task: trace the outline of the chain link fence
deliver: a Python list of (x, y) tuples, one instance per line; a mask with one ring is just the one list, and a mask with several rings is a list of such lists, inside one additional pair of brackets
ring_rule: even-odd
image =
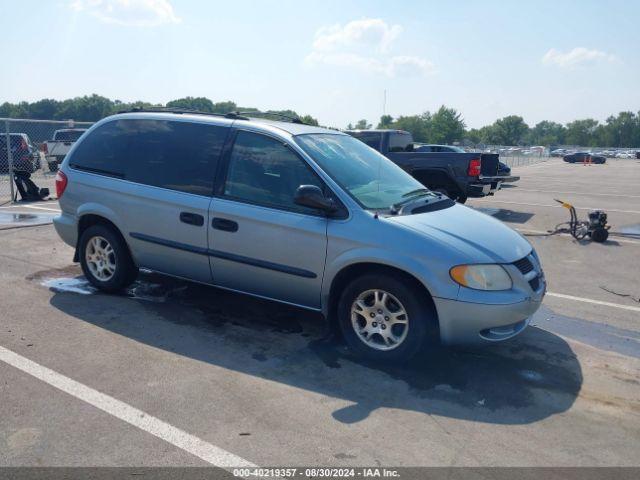
[(550, 160), (550, 153), (549, 149), (541, 146), (535, 147), (524, 147), (496, 145), (469, 146), (466, 150), (475, 152), (499, 154), (501, 162), (512, 168), (522, 166), (534, 164)]
[(18, 184), (25, 185), (24, 180), (29, 178), (40, 188), (49, 188), (51, 197), (55, 197), (55, 174), (58, 166), (75, 141), (93, 123), (85, 122), (20, 119), (0, 118), (0, 205), (21, 200)]

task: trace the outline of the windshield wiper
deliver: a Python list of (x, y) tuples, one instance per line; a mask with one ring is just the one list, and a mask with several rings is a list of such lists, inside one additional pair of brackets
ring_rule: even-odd
[(409, 204), (422, 197), (430, 196), (437, 197), (430, 190), (426, 189), (421, 189), (410, 192), (402, 196), (412, 195), (411, 196), (401, 201), (394, 204), (389, 208), (391, 214), (397, 214), (403, 205)]
[(408, 192), (402, 195), (403, 198), (413, 196), (418, 194), (427, 193), (434, 193), (430, 190), (426, 188), (420, 188)]

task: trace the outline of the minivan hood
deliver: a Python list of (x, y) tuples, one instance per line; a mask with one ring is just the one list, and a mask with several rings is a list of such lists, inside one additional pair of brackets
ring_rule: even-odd
[(422, 234), (427, 237), (457, 250), (469, 258), (469, 263), (482, 263), (486, 262), (505, 263), (511, 263), (524, 257), (530, 253), (532, 248), (528, 241), (515, 231), (508, 227), (502, 222), (490, 216), (468, 207), (457, 204), (449, 208), (420, 214), (396, 216), (385, 218), (390, 222)]

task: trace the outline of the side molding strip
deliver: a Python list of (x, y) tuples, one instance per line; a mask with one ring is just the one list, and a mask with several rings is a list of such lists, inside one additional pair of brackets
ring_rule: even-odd
[(139, 240), (193, 253), (245, 264), (261, 268), (267, 269), (305, 278), (318, 278), (315, 273), (307, 270), (271, 262), (221, 251), (204, 248), (151, 236), (144, 234), (131, 231), (130, 236)]

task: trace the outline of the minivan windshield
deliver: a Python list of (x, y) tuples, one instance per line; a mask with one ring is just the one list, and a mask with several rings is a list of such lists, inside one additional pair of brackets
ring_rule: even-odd
[(362, 206), (367, 209), (389, 209), (394, 205), (405, 202), (414, 196), (432, 195), (424, 186), (395, 164), (382, 155), (359, 140), (347, 135), (324, 133), (320, 134), (303, 134), (294, 137), (302, 149), (337, 183), (343, 188)]

